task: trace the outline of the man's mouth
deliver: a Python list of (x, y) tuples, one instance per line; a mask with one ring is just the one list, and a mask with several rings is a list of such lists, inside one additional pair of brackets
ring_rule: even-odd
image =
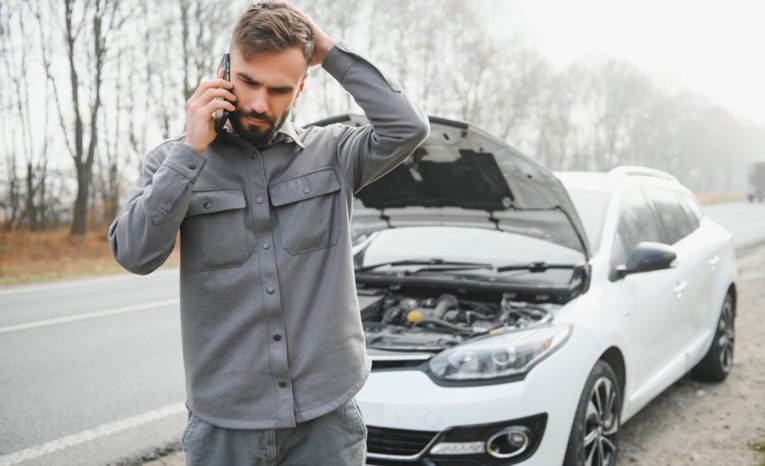
[(245, 117), (246, 122), (247, 121), (251, 124), (253, 124), (261, 126), (267, 126), (271, 123), (265, 120), (252, 117)]

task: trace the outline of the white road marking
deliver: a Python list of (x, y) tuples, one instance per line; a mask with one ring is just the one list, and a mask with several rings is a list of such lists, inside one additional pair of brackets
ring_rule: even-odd
[(0, 457), (0, 466), (9, 466), (33, 459), (67, 448), (88, 442), (104, 436), (110, 435), (179, 413), (186, 412), (185, 403), (177, 403), (155, 410), (151, 410), (139, 415), (109, 423), (71, 435)]
[[(4, 296), (24, 293), (37, 292), (69, 288), (80, 286), (87, 286), (131, 280), (148, 280), (147, 276), (143, 276), (131, 274), (122, 274), (114, 276), (75, 280), (53, 283), (34, 285), (23, 285), (16, 287), (0, 289), (0, 296)], [(150, 276), (155, 277), (163, 275), (179, 274), (179, 268), (172, 268), (154, 272)]]
[(64, 317), (44, 320), (4, 327), (0, 327), (0, 333), (3, 333), (64, 323), (125, 313), (139, 311), (161, 307), (169, 306), (179, 304), (179, 298), (166, 300), (111, 309), (80, 314)]

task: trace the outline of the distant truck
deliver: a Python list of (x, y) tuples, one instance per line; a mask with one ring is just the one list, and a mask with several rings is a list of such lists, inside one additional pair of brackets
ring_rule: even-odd
[(747, 198), (751, 202), (757, 200), (761, 202), (765, 199), (765, 162), (757, 162), (749, 165), (749, 185)]

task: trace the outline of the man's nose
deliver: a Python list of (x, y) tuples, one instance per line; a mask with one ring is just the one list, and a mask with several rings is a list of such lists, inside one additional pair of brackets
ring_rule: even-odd
[(261, 86), (257, 89), (254, 92), (251, 99), (250, 106), (252, 110), (258, 113), (268, 114), (269, 109), (267, 89)]

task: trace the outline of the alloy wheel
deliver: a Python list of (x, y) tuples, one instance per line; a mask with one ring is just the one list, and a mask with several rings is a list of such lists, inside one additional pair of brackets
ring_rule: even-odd
[(733, 362), (734, 341), (735, 337), (733, 308), (729, 298), (724, 305), (718, 326), (718, 340), (720, 367), (727, 373), (731, 369)]
[(584, 442), (585, 462), (586, 466), (606, 466), (614, 464), (616, 453), (616, 438), (619, 430), (617, 396), (616, 388), (610, 379), (601, 376), (594, 384), (589, 400), (585, 417), (585, 429)]

